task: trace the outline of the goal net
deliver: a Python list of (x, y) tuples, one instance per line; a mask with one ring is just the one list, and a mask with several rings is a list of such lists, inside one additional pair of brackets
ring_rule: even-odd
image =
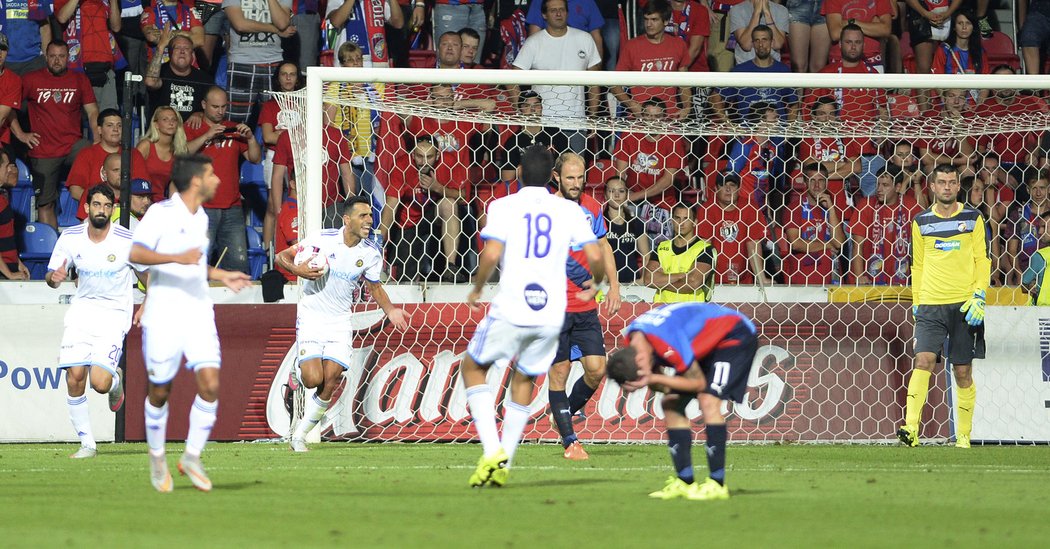
[[(356, 357), (337, 404), (328, 412), (326, 437), (371, 440), (471, 440), (473, 436), (456, 367), (480, 317), (461, 305), (477, 259), (488, 202), (517, 190), (516, 168), (525, 145), (542, 142), (556, 153), (576, 152), (586, 161), (582, 192), (597, 201), (617, 263), (622, 304), (618, 310), (599, 309), (610, 351), (624, 325), (658, 299), (688, 292), (734, 306), (755, 319), (762, 336), (745, 403), (726, 406), (734, 441), (890, 441), (903, 416), (904, 388), (911, 367), (910, 220), (933, 201), (927, 182), (937, 165), (953, 166), (961, 184), (959, 200), (979, 209), (987, 220), (993, 273), (989, 305), (1025, 305), (1029, 299), (1019, 286), (1042, 235), (1050, 120), (1045, 82), (1018, 76), (590, 72), (310, 68), (305, 90), (276, 96), (293, 146), (300, 235), (342, 225), (338, 205), (347, 193), (338, 165), (350, 165), (350, 191), (373, 199), (375, 237), (385, 243), (385, 282), (402, 290), (414, 326), (407, 334), (363, 327), (355, 342)], [(1050, 432), (1032, 422), (1045, 399), (1039, 361), (1023, 372), (982, 374), (981, 362), (1008, 361), (1020, 347), (1021, 317), (992, 306), (988, 318), (989, 359), (977, 362), (978, 398), (973, 440), (1050, 440)], [(575, 421), (584, 441), (662, 441), (659, 401), (650, 391), (627, 395), (605, 382)], [(954, 434), (954, 384), (947, 364), (934, 377), (921, 431), (924, 438), (950, 440)], [(659, 287), (651, 274), (669, 254), (700, 274), (690, 285)], [(526, 439), (557, 439), (546, 409), (546, 383), (536, 392)], [(494, 366), (488, 377), (503, 402), (507, 368)], [(582, 372), (575, 364), (568, 388)], [(690, 417), (702, 424), (695, 403)]]

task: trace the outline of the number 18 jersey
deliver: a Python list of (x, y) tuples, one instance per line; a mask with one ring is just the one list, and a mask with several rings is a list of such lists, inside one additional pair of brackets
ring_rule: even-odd
[(498, 240), (504, 244), (499, 290), (491, 305), (491, 315), (519, 326), (562, 326), (566, 306), (566, 284), (565, 267), (571, 245), (581, 246), (597, 240), (579, 205), (551, 194), (543, 187), (526, 187), (516, 193), (492, 202), (488, 212), (488, 223), (481, 233), (481, 238)]

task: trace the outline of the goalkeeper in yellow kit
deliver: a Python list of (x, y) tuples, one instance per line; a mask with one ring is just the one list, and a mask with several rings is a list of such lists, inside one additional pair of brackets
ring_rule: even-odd
[(957, 201), (960, 186), (957, 168), (942, 163), (931, 173), (930, 186), (935, 198), (933, 205), (916, 216), (912, 223), (912, 285), (915, 325), (915, 363), (908, 383), (905, 421), (897, 433), (900, 441), (909, 446), (918, 446), (919, 425), (932, 372), (943, 349), (952, 366), (957, 388), (956, 447), (969, 448), (976, 391), (972, 377), (972, 359), (984, 357), (983, 327), (986, 291), (989, 284), (991, 266), (986, 222), (980, 212)]

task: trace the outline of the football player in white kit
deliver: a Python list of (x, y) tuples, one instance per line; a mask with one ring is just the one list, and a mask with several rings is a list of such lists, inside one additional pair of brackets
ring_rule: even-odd
[(220, 348), (208, 286), (209, 280), (218, 281), (235, 292), (251, 284), (249, 277), (240, 272), (208, 266), (208, 217), (201, 205), (214, 196), (220, 182), (209, 157), (199, 155), (178, 155), (175, 159), (172, 171), (172, 182), (177, 192), (168, 199), (152, 206), (137, 226), (130, 255), (132, 263), (150, 266), (149, 287), (141, 316), (143, 353), (148, 375), (148, 395), (144, 406), (146, 434), (150, 457), (151, 483), (159, 492), (170, 492), (174, 486), (166, 463), (165, 446), (169, 396), (172, 382), (185, 355), (187, 368), (196, 372), (197, 395), (191, 408), (185, 450), (178, 463), (178, 470), (189, 477), (194, 486), (201, 491), (211, 491), (212, 484), (201, 464), (200, 456), (215, 422), (219, 389)]
[(122, 352), (124, 338), (132, 323), (134, 270), (128, 260), (133, 236), (129, 230), (110, 221), (114, 205), (114, 193), (107, 184), (98, 184), (87, 191), (88, 218), (80, 225), (67, 228), (59, 238), (50, 259), (45, 280), (50, 287), (57, 288), (68, 278), (69, 268), (76, 267), (79, 277), (74, 296), (64, 319), (64, 329), (58, 368), (66, 370), (67, 400), (71, 421), (82, 445), (71, 457), (77, 459), (94, 457), (97, 452), (91, 426), (85, 389), (89, 377), (92, 388), (99, 393), (108, 394), (110, 409), (115, 412), (124, 404), (124, 392), (118, 367)]
[[(330, 400), (350, 362), (351, 312), (355, 292), (362, 283), (396, 328), (401, 331), (408, 329), (408, 318), (404, 311), (392, 304), (380, 281), (383, 257), (379, 245), (369, 238), (373, 220), (371, 207), (367, 198), (355, 196), (346, 201), (343, 208), (343, 228), (326, 230), (278, 253), (274, 261), (286, 270), (306, 280), (297, 309), (297, 322), (298, 376), (304, 387), (316, 389), (315, 394), (306, 401), (302, 417), (290, 438), (291, 449), (297, 452), (308, 451), (303, 438), (319, 423), (330, 404)], [(310, 266), (311, 261), (303, 261), (298, 266), (293, 262), (298, 248), (313, 249), (328, 261), (328, 269)]]
[[(594, 278), (577, 294), (583, 301), (593, 299), (605, 272), (601, 249), (585, 216), (578, 204), (551, 194), (547, 187), (554, 165), (551, 153), (544, 146), (534, 145), (525, 149), (520, 166), (521, 191), (490, 203), (488, 222), (481, 235), (485, 242), (473, 288), (468, 297), (468, 304), (475, 310), (483, 288), (498, 263), (502, 266), (499, 289), (490, 306), (487, 316), (479, 323), (460, 364), (460, 373), (465, 386), (468, 405), (483, 448), (483, 454), (469, 480), (471, 487), (501, 486), (506, 482), (510, 463), (529, 418), (535, 377), (546, 372), (554, 359), (565, 314), (567, 296), (565, 267), (571, 245), (581, 245)], [(502, 437), (496, 431), (494, 394), (486, 382), (486, 370), (497, 360), (515, 361), (511, 384), (511, 401), (505, 409)]]

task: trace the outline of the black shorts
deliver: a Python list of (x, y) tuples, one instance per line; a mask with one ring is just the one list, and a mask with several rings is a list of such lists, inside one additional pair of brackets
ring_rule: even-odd
[[(701, 392), (713, 395), (721, 399), (741, 403), (746, 393), (748, 380), (758, 346), (757, 335), (751, 332), (742, 322), (727, 334), (722, 345), (718, 347), (700, 362), (700, 367), (707, 381), (707, 387)], [(674, 391), (684, 398), (679, 401), (679, 410), (683, 412), (686, 405), (697, 394)]]
[(570, 354), (573, 346), (577, 347), (583, 357), (590, 356), (605, 356), (604, 333), (598, 315), (597, 309), (589, 311), (579, 312), (567, 312), (561, 332), (558, 349), (555, 356), (554, 363), (564, 362), (570, 360)]
[(972, 327), (966, 322), (964, 313), (959, 310), (963, 303), (936, 305), (919, 305), (915, 316), (914, 349), (916, 353), (927, 352), (946, 356), (952, 364), (969, 365), (976, 358), (984, 358), (984, 347), (983, 326)]

